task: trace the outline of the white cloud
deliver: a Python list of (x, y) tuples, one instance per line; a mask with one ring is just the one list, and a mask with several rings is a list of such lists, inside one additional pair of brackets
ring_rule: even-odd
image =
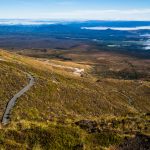
[(99, 20), (150, 20), (150, 9), (142, 9), (138, 10), (134, 9), (135, 10), (81, 10), (69, 12), (65, 12), (49, 13), (44, 13), (39, 16), (42, 16), (47, 18), (58, 19), (77, 19), (82, 20), (82, 19)]
[(58, 12), (50, 11), (46, 11), (44, 12), (39, 10), (39, 12), (26, 12), (18, 13), (15, 15), (14, 16), (16, 17), (9, 16), (11, 14), (6, 14), (7, 16), (4, 16), (4, 14), (0, 14), (0, 18), (23, 18), (34, 19), (32, 18), (39, 19), (68, 19), (73, 20), (71, 19), (80, 20), (149, 20), (150, 22), (150, 9), (135, 9), (121, 10), (117, 9), (119, 10), (85, 10), (67, 11), (56, 11)]
[(143, 30), (150, 30), (150, 26), (141, 26), (137, 27), (83, 27), (80, 29), (94, 30), (106, 30), (110, 29), (113, 30), (126, 31), (130, 31)]

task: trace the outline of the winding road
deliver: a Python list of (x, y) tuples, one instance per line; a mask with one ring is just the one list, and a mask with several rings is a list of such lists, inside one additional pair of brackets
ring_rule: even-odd
[(30, 80), (28, 85), (26, 86), (20, 91), (15, 95), (14, 96), (8, 103), (2, 119), (2, 123), (3, 125), (7, 125), (9, 123), (10, 119), (11, 110), (12, 110), (15, 105), (16, 102), (19, 97), (20, 97), (26, 92), (33, 86), (35, 82), (34, 83), (34, 79), (30, 74), (26, 73), (28, 77)]

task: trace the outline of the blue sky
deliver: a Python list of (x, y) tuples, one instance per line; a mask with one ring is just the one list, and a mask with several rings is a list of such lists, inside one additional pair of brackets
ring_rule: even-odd
[(19, 19), (23, 18), (30, 19), (66, 19), (73, 20), (105, 20), (150, 20), (150, 0), (0, 0), (0, 18), (14, 18)]

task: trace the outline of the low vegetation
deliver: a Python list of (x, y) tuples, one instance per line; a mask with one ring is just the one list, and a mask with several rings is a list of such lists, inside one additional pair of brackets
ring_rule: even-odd
[[(149, 117), (150, 107), (149, 96), (150, 82), (146, 79), (128, 79), (105, 77), (100, 74), (94, 72), (95, 62), (86, 63), (86, 60), (76, 60), (72, 62), (68, 61), (64, 62), (58, 61), (57, 59), (51, 60), (28, 57), (0, 50), (0, 84), (2, 88), (0, 88), (1, 108), (1, 117), (10, 98), (18, 91), (28, 83), (28, 79), (25, 73), (30, 73), (35, 79), (35, 84), (28, 92), (18, 99), (17, 103), (11, 114), (11, 123), (7, 126), (0, 128), (0, 142), (2, 149), (44, 149), (81, 150), (79, 149), (94, 150), (105, 149), (122, 143), (125, 137), (131, 137), (139, 132), (142, 134), (150, 134), (149, 123), (150, 118)], [(57, 64), (74, 67), (85, 68), (85, 74), (81, 77), (75, 75), (64, 68), (58, 68), (50, 65), (47, 61)], [(69, 53), (65, 56), (69, 57)]]
[(7, 62), (4, 58), (3, 60), (0, 60), (0, 118), (2, 118), (2, 116), (6, 107), (7, 102), (13, 97), (13, 95), (17, 93), (17, 91), (21, 90), (23, 86), (25, 86), (26, 85), (28, 80), (27, 79), (26, 74), (25, 74), (20, 70), (11, 66), (11, 62)]
[[(50, 149), (55, 150), (94, 150), (92, 149), (99, 150), (111, 149), (114, 148), (121, 147), (121, 143), (123, 146), (125, 141), (126, 143), (128, 138), (133, 138), (136, 134), (150, 138), (147, 134), (150, 133), (150, 130), (148, 122), (149, 116), (145, 114), (145, 115), (138, 116), (112, 117), (108, 116), (103, 118), (99, 118), (92, 121), (88, 120), (84, 120), (76, 122), (67, 122), (67, 121), (63, 123), (58, 121), (44, 122), (38, 122), (23, 120), (17, 121), (19, 122), (14, 122), (0, 130), (0, 147), (4, 149), (26, 149), (30, 150), (34, 149), (39, 150), (46, 150)], [(131, 144), (129, 142), (131, 149), (134, 148), (135, 144)], [(147, 145), (142, 145), (144, 148)]]

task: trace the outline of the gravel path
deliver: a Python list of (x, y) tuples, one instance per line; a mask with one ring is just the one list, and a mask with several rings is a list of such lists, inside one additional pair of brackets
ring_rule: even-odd
[(3, 125), (7, 125), (9, 123), (10, 119), (11, 110), (12, 110), (15, 105), (15, 103), (16, 103), (18, 98), (20, 97), (31, 88), (34, 84), (34, 78), (29, 74), (27, 74), (29, 79), (30, 79), (29, 84), (26, 86), (20, 91), (15, 95), (14, 96), (8, 103), (2, 119), (2, 123)]
[(85, 70), (83, 69), (71, 67), (60, 65), (55, 64), (51, 63), (48, 62), (48, 64), (52, 66), (61, 68), (68, 69), (72, 70), (73, 74), (78, 76), (82, 76), (82, 73), (83, 75)]

